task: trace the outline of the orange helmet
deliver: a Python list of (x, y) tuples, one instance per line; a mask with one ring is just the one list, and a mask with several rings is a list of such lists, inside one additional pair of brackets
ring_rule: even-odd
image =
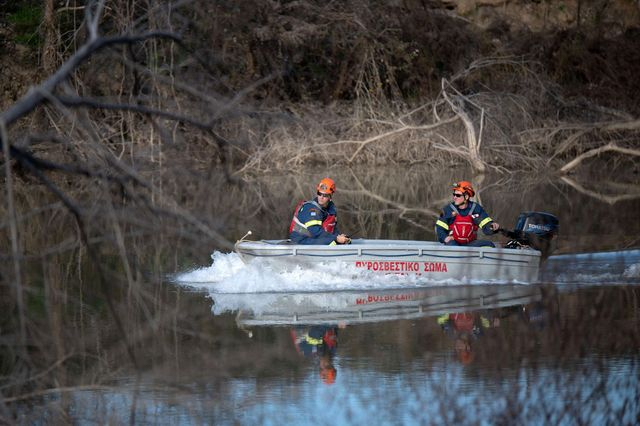
[(332, 179), (328, 178), (323, 178), (320, 182), (317, 187), (317, 191), (323, 193), (327, 193), (331, 194), (335, 193), (336, 187), (335, 188), (335, 183)]
[(461, 182), (454, 183), (453, 186), (453, 190), (457, 190), (468, 194), (470, 198), (471, 197), (474, 197), (475, 193), (471, 183), (467, 181), (459, 181)]

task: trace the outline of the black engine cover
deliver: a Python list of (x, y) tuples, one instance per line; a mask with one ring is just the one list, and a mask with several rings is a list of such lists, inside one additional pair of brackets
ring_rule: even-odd
[(559, 231), (559, 221), (557, 217), (549, 213), (541, 212), (523, 212), (518, 217), (514, 231), (506, 231), (505, 233), (508, 237), (514, 239), (505, 246), (515, 248), (519, 246), (529, 246), (542, 252), (543, 259), (545, 258), (553, 251), (555, 239)]

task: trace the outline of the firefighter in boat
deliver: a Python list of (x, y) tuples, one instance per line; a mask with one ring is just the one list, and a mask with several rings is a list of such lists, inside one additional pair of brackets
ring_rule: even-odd
[(491, 218), (486, 212), (481, 205), (470, 200), (474, 197), (475, 192), (470, 182), (466, 181), (461, 181), (453, 184), (452, 202), (444, 207), (440, 216), (436, 223), (436, 231), (439, 241), (447, 245), (463, 245), (481, 247), (495, 247), (494, 243), (490, 241), (477, 239), (477, 232), (480, 228), (485, 235), (491, 235), (495, 233), (500, 229), (500, 225)]
[(295, 243), (309, 245), (324, 245), (349, 244), (351, 241), (349, 237), (339, 232), (337, 221), (337, 215), (336, 208), (332, 200), (334, 194), (336, 189), (334, 181), (329, 178), (323, 178), (317, 186), (317, 196), (311, 201), (301, 202), (296, 206), (289, 230), (289, 238)]

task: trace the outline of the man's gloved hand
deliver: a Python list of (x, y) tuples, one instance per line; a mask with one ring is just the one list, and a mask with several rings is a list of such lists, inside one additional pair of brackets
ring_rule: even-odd
[(341, 234), (336, 237), (336, 242), (339, 244), (349, 244), (351, 243), (351, 239), (347, 236), (345, 234)]

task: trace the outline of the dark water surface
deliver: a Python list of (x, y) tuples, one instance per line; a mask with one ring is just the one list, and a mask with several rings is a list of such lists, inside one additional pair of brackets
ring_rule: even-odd
[[(634, 424), (640, 411), (640, 362), (638, 330), (640, 319), (640, 286), (603, 284), (591, 286), (525, 285), (490, 285), (317, 293), (274, 293), (214, 296), (213, 300), (225, 313), (206, 316), (211, 303), (200, 293), (181, 293), (181, 308), (191, 310), (193, 320), (201, 324), (201, 335), (181, 338), (173, 354), (157, 354), (157, 344), (144, 353), (149, 362), (167, 357), (159, 368), (148, 368), (137, 381), (123, 370), (108, 387), (70, 392), (63, 402), (74, 407), (73, 417), (76, 421), (126, 423), (135, 415), (135, 423), (168, 424), (317, 424), (316, 412), (340, 424), (451, 424), (502, 423), (557, 424)], [(254, 305), (263, 307), (256, 313), (247, 308)]]
[[(207, 252), (197, 258), (174, 260), (172, 269), (159, 255), (156, 259), (171, 276), (162, 280), (141, 279), (145, 293), (123, 286), (120, 310), (129, 346), (122, 343), (103, 303), (85, 287), (81, 295), (66, 289), (66, 305), (74, 298), (82, 298), (85, 309), (48, 313), (50, 330), (77, 329), (76, 340), (55, 339), (51, 350), (62, 360), (41, 374), (52, 376), (58, 385), (4, 402), (19, 412), (18, 424), (321, 424), (635, 424), (640, 415), (640, 272), (638, 198), (609, 203), (560, 181), (505, 182), (486, 180), (481, 203), (507, 227), (512, 226), (519, 211), (542, 210), (556, 214), (562, 223), (558, 250), (544, 265), (539, 283), (531, 285), (464, 283), (452, 286), (432, 285), (405, 286), (396, 280), (392, 289), (382, 283), (335, 290), (326, 274), (279, 277), (267, 271), (252, 270), (243, 275), (242, 266), (228, 251), (217, 255), (213, 269)], [(392, 179), (346, 175), (339, 181), (337, 201), (345, 231), (371, 238), (433, 239), (433, 213), (446, 201), (452, 176), (427, 176), (410, 170)], [(282, 177), (260, 183), (259, 207), (219, 213), (232, 239), (252, 228), (258, 238), (282, 238), (290, 210), (301, 188), (318, 180), (314, 177)], [(172, 277), (198, 267), (204, 281), (195, 287), (176, 282)], [(278, 279), (297, 280), (297, 291), (277, 292)], [(307, 290), (304, 283), (326, 283), (328, 291)], [(233, 292), (220, 283), (235, 279)], [(178, 244), (174, 250), (184, 253), (189, 248)], [(233, 277), (222, 279), (221, 269)]]

